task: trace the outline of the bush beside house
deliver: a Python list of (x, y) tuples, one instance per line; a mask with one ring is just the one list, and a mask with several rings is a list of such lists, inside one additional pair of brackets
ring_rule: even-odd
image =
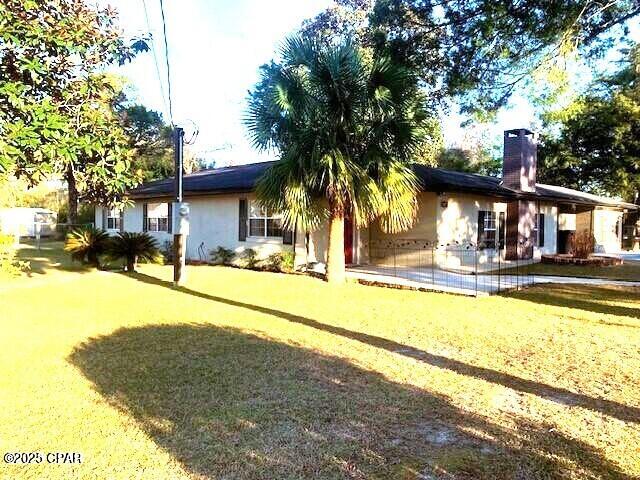
[(117, 260), (124, 259), (126, 270), (131, 272), (135, 271), (135, 267), (138, 262), (160, 262), (163, 258), (156, 240), (147, 233), (141, 233), (119, 232), (115, 237), (111, 237), (103, 230), (90, 226), (73, 229), (67, 236), (64, 249), (71, 254), (72, 260), (101, 269), (100, 258), (106, 258), (110, 260)]

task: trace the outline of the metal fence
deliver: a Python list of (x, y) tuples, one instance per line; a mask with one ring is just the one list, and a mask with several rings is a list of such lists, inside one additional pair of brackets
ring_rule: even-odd
[(438, 244), (423, 240), (395, 240), (393, 241), (374, 241), (369, 243), (369, 267), (361, 267), (361, 271), (376, 275), (388, 276), (406, 280), (409, 285), (426, 287), (431, 289), (477, 295), (494, 293), (521, 288), (534, 283), (534, 275), (527, 267), (533, 260), (505, 260), (504, 251), (490, 248), (479, 248), (473, 244)]

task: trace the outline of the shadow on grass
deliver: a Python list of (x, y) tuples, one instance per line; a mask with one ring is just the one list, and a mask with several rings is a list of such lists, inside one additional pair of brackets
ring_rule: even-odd
[[(595, 313), (640, 319), (640, 287), (597, 286), (593, 285), (546, 284), (529, 289), (525, 292), (514, 292), (506, 293), (505, 296), (540, 304), (578, 309)], [(613, 305), (605, 302), (628, 301), (635, 300), (637, 307), (631, 307), (623, 305)], [(638, 327), (633, 325), (605, 322), (600, 323), (629, 327)]]
[(565, 436), (546, 425), (517, 420), (508, 428), (456, 408), (442, 396), (389, 381), (376, 372), (363, 370), (341, 359), (233, 329), (199, 324), (183, 324), (125, 328), (106, 336), (90, 339), (77, 347), (68, 359), (89, 379), (108, 403), (135, 419), (142, 429), (163, 449), (172, 454), (187, 470), (201, 478), (251, 479), (266, 478), (435, 478), (440, 475), (447, 478), (551, 478), (571, 473), (582, 477), (630, 478), (589, 445)]
[[(592, 397), (565, 389), (526, 379), (488, 368), (476, 366), (443, 356), (434, 354), (384, 338), (327, 324), (295, 314), (213, 295), (183, 287), (177, 287), (177, 291), (200, 298), (277, 317), (289, 321), (353, 340), (421, 361), (433, 366), (507, 387), (525, 393), (529, 393), (548, 400), (565, 405), (577, 406), (599, 412), (624, 421), (640, 423), (640, 409), (609, 400)], [(131, 277), (143, 282), (175, 289), (171, 283), (146, 274), (134, 273)]]
[(64, 242), (58, 241), (43, 241), (39, 249), (34, 242), (22, 243), (17, 251), (17, 258), (22, 261), (28, 261), (30, 265), (28, 276), (39, 275), (45, 275), (54, 270), (84, 273), (94, 270), (91, 267), (72, 261), (70, 255), (64, 252)]
[[(48, 240), (41, 243), (40, 248), (32, 241), (21, 244), (17, 252), (17, 259), (24, 261), (28, 261), (30, 265), (28, 276), (39, 275), (45, 275), (53, 271), (60, 271), (82, 273), (96, 271), (96, 268), (71, 259), (71, 255), (64, 251), (64, 242), (60, 241), (50, 241)], [(105, 258), (101, 258), (101, 265), (100, 270), (107, 271), (114, 271), (121, 270), (123, 266), (121, 261), (111, 261)]]

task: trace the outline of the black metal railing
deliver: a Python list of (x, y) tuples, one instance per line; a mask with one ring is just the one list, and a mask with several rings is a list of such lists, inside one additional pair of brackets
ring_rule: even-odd
[(366, 274), (392, 277), (404, 279), (407, 285), (457, 293), (474, 294), (472, 295), (499, 293), (507, 290), (518, 289), (534, 283), (534, 275), (527, 266), (532, 263), (532, 259), (505, 260), (505, 250), (481, 248), (474, 244), (438, 244), (426, 240), (404, 239), (403, 240), (373, 241), (369, 242), (369, 264), (353, 269)]

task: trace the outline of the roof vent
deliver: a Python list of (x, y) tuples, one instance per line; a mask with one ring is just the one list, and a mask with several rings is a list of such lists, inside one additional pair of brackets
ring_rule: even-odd
[(513, 129), (504, 131), (504, 150), (503, 163), (502, 182), (505, 187), (525, 192), (535, 192), (537, 163), (537, 134), (527, 129)]

